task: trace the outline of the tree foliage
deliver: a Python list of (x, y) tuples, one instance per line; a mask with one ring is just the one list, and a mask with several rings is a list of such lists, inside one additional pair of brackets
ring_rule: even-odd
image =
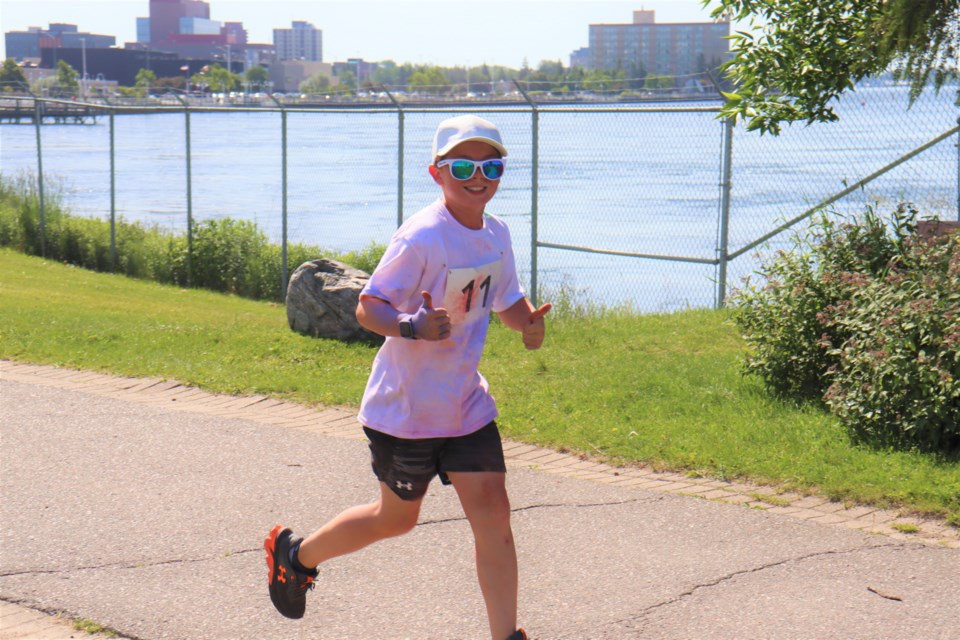
[(193, 75), (190, 80), (191, 84), (201, 87), (207, 88), (213, 92), (227, 92), (235, 90), (241, 83), (240, 76), (217, 64), (211, 66), (206, 66), (198, 73)]
[(443, 71), (438, 67), (427, 67), (416, 70), (410, 77), (408, 83), (411, 91), (420, 91), (426, 93), (441, 93), (448, 89), (448, 81)]
[(245, 78), (247, 82), (254, 86), (259, 90), (269, 81), (269, 75), (267, 69), (259, 65), (249, 67), (245, 73)]
[(298, 88), (302, 93), (311, 94), (316, 94), (321, 93), (330, 88), (331, 82), (329, 76), (321, 72), (319, 72), (312, 75), (301, 83)]
[(137, 73), (135, 79), (135, 87), (137, 95), (144, 96), (148, 94), (157, 81), (157, 76), (153, 71), (142, 67)]
[(59, 60), (57, 67), (56, 81), (55, 83), (56, 89), (61, 95), (72, 94), (79, 92), (80, 87), (78, 79), (79, 73), (64, 60)]
[(8, 88), (14, 87), (23, 88), (27, 86), (27, 82), (24, 74), (22, 70), (13, 58), (7, 58), (0, 68), (0, 84)]
[(748, 120), (748, 128), (778, 134), (781, 124), (800, 120), (828, 122), (838, 119), (830, 102), (866, 77), (890, 71), (911, 83), (911, 101), (915, 100), (931, 81), (936, 91), (958, 76), (957, 57), (960, 53), (960, 2), (953, 0), (743, 0), (704, 0), (704, 5), (718, 4), (711, 14), (737, 22), (750, 21), (750, 29), (733, 34), (733, 57), (723, 68), (737, 88), (727, 96), (724, 115)]

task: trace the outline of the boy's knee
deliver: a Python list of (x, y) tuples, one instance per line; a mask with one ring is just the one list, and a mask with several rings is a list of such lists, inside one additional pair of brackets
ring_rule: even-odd
[(383, 514), (381, 521), (381, 530), (385, 537), (396, 537), (407, 533), (415, 527), (418, 521), (419, 510), (387, 514)]
[(488, 529), (506, 531), (510, 530), (511, 508), (506, 493), (492, 493), (486, 495), (484, 500), (477, 505), (473, 512), (471, 519), (476, 526)]

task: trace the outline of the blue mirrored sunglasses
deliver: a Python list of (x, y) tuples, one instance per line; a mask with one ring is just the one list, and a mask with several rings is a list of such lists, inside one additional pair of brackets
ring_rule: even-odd
[(493, 159), (480, 161), (476, 161), (467, 159), (444, 159), (436, 163), (437, 168), (442, 168), (446, 166), (450, 166), (450, 173), (456, 180), (465, 181), (473, 177), (478, 167), (484, 177), (490, 180), (499, 180), (504, 173), (505, 165), (503, 159)]

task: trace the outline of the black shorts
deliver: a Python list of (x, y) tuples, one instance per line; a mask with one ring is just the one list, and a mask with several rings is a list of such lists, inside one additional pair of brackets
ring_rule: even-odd
[(438, 475), (444, 485), (450, 484), (447, 472), (506, 472), (500, 435), (496, 423), (492, 421), (478, 431), (464, 436), (446, 438), (402, 439), (365, 427), (364, 431), (370, 442), (371, 463), (375, 476), (390, 487), (401, 499), (408, 500), (420, 499), (424, 496), (433, 477)]

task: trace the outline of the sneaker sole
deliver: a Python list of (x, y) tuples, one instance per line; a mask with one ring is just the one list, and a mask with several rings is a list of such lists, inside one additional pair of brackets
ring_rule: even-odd
[(283, 528), (278, 524), (273, 528), (264, 541), (264, 548), (266, 552), (266, 561), (268, 568), (268, 584), (272, 587), (274, 582), (275, 560), (276, 540)]
[(287, 537), (292, 533), (278, 524), (272, 529), (270, 533), (264, 541), (264, 548), (266, 552), (266, 560), (268, 568), (268, 584), (271, 601), (278, 612), (290, 619), (300, 619), (303, 615), (289, 615), (281, 610), (278, 604), (278, 594), (279, 590), (275, 576), (276, 555), (277, 539), (286, 532)]

